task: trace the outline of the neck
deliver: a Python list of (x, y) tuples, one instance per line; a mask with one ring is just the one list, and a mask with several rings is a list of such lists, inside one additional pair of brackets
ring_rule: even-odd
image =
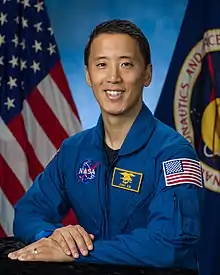
[(141, 109), (142, 105), (142, 104), (137, 107), (139, 108), (133, 108), (129, 111), (122, 115), (110, 115), (102, 112), (102, 116), (104, 124), (105, 137), (105, 141), (108, 146), (114, 150), (120, 149), (130, 129)]

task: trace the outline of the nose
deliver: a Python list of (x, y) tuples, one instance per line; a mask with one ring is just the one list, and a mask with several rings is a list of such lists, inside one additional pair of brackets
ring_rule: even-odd
[(122, 79), (120, 73), (119, 69), (117, 65), (111, 65), (113, 66), (109, 66), (107, 78), (107, 82), (110, 83), (114, 83), (112, 84), (119, 83), (120, 83)]

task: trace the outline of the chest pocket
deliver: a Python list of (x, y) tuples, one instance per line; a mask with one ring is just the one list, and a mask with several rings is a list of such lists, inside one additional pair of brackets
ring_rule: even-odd
[(148, 210), (148, 206), (154, 193), (154, 186), (151, 180), (147, 176), (146, 174), (125, 170), (120, 168), (116, 168), (113, 173), (111, 184), (110, 193), (110, 221), (113, 227), (118, 234), (128, 233), (136, 228), (146, 227), (147, 223)]
[(192, 192), (187, 192), (187, 196), (182, 192), (178, 192), (174, 193), (174, 211), (173, 222), (174, 232), (176, 237), (184, 239), (185, 238), (192, 237), (196, 238), (199, 237), (200, 233), (200, 216), (201, 216), (199, 204), (198, 200), (194, 200), (196, 196), (194, 190), (190, 191)]

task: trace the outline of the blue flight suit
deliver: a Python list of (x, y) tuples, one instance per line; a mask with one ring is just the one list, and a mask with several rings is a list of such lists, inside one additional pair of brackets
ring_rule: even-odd
[[(14, 235), (26, 243), (33, 242), (43, 237), (48, 236), (57, 228), (62, 227), (61, 221), (70, 208), (74, 209), (80, 225), (88, 232), (95, 235), (94, 248), (86, 257), (80, 255), (76, 262), (86, 262), (165, 267), (197, 268), (197, 246), (200, 236), (201, 203), (203, 190), (201, 172), (198, 171), (199, 184), (190, 183), (185, 179), (184, 183), (179, 184), (165, 183), (164, 162), (175, 159), (198, 160), (196, 155), (190, 144), (178, 133), (155, 118), (143, 102), (142, 108), (131, 128), (117, 156), (110, 165), (104, 147), (103, 136), (103, 122), (101, 116), (96, 126), (76, 134), (64, 141), (59, 151), (41, 174), (36, 179), (31, 187), (15, 207)], [(168, 163), (172, 169), (174, 164)]]

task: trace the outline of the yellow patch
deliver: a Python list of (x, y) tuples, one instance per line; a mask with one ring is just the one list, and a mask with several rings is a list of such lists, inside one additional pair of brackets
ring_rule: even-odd
[(143, 174), (143, 173), (136, 172), (122, 169), (120, 168), (115, 167), (113, 173), (111, 185), (118, 188), (134, 192), (138, 193), (140, 190)]

